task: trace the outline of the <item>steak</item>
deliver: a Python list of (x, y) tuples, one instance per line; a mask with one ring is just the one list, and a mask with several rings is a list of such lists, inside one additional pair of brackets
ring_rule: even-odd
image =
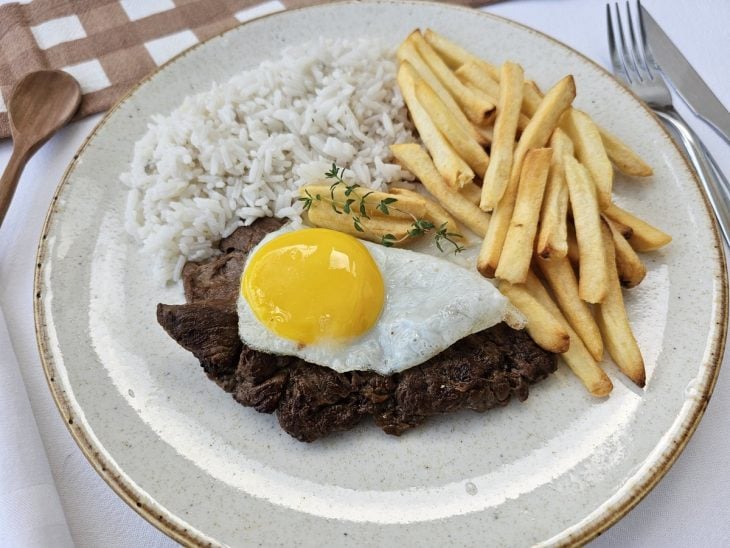
[(247, 253), (271, 230), (277, 229), (282, 223), (261, 220), (248, 227), (242, 227), (220, 243), (224, 254), (199, 263), (188, 263), (183, 272), (187, 304), (177, 305), (158, 304), (157, 319), (168, 334), (197, 358), (208, 377), (232, 395), (237, 402), (263, 413), (276, 412), (280, 427), (298, 440), (310, 442), (334, 432), (348, 430), (370, 416), (385, 433), (398, 435), (423, 423), (429, 416), (466, 409), (481, 412), (507, 404), (513, 397), (523, 402), (528, 396), (529, 386), (545, 378), (557, 369), (556, 356), (539, 348), (526, 333), (501, 324), (466, 337), (423, 364), (389, 376), (367, 371), (338, 372), (294, 357), (267, 354), (248, 347), (239, 340), (236, 307), (240, 276)]
[(175, 341), (194, 355), (210, 378), (228, 389), (229, 382), (237, 367), (242, 347), (238, 332), (238, 318), (235, 307), (224, 301), (209, 301), (178, 305), (169, 305), (157, 304), (157, 320)]
[(284, 221), (271, 217), (263, 217), (254, 222), (252, 225), (245, 227), (240, 227), (229, 236), (220, 241), (218, 247), (224, 253), (229, 253), (233, 251), (239, 251), (246, 254), (262, 240), (266, 235), (279, 229), (284, 225)]
[(235, 302), (239, 289), (239, 279), (244, 266), (246, 255), (238, 250), (218, 256), (201, 263), (187, 262), (183, 268), (182, 277), (186, 301), (192, 303), (211, 300), (230, 301)]
[(197, 302), (207, 300), (235, 301), (239, 290), (239, 280), (248, 252), (254, 247), (268, 234), (283, 226), (283, 221), (269, 216), (258, 220), (248, 227), (240, 227), (229, 236), (221, 240), (218, 247), (224, 253), (202, 262), (189, 262), (185, 264), (182, 273), (183, 285), (187, 302)]

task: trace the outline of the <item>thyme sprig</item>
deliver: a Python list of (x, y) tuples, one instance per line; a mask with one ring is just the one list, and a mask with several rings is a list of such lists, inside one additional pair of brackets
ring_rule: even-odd
[[(370, 219), (365, 205), (373, 205), (367, 200), (375, 191), (369, 191), (361, 195), (355, 193), (353, 199), (353, 193), (356, 189), (361, 188), (358, 184), (348, 184), (344, 177), (346, 170), (333, 163), (330, 170), (325, 173), (325, 178), (333, 181), (330, 187), (330, 197), (324, 197), (318, 193), (313, 195), (304, 187), (305, 195), (297, 199), (303, 203), (303, 210), (309, 210), (315, 201), (329, 203), (335, 213), (351, 215), (355, 231), (364, 232), (362, 225), (362, 219)], [(417, 217), (411, 213), (393, 206), (398, 202), (397, 198), (388, 197), (381, 200), (375, 205), (375, 209), (386, 215), (390, 215), (391, 210), (409, 215), (414, 221), (404, 237), (397, 238), (392, 234), (385, 234), (381, 239), (381, 244), (389, 248), (410, 238), (415, 238), (433, 232), (436, 246), (443, 253), (444, 242), (453, 245), (455, 254), (463, 251), (464, 247), (454, 240), (462, 237), (459, 233), (448, 232), (446, 223), (441, 224), (438, 228), (429, 220)], [(344, 186), (345, 202), (339, 201), (335, 198), (335, 192), (340, 186)]]
[(439, 251), (443, 252), (445, 250), (442, 247), (442, 242), (445, 241), (453, 245), (455, 249), (455, 253), (462, 252), (465, 248), (456, 242), (455, 242), (453, 238), (462, 238), (462, 234), (447, 231), (447, 224), (448, 223), (444, 222), (435, 233), (435, 243)]

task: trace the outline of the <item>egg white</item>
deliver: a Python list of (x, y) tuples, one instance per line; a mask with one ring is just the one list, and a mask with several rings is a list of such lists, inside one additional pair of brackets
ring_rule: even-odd
[[(374, 327), (358, 338), (344, 342), (323, 341), (303, 346), (294, 341), (283, 338), (272, 332), (257, 319), (245, 298), (238, 294), (239, 333), (243, 342), (252, 348), (269, 353), (297, 356), (308, 362), (328, 367), (336, 371), (370, 370), (385, 375), (396, 373), (424, 362), (470, 334), (486, 329), (508, 318), (514, 318), (514, 310), (503, 295), (486, 279), (476, 272), (440, 258), (404, 249), (390, 248), (363, 241), (381, 271), (385, 286), (385, 301), (379, 318)], [(259, 247), (282, 233), (294, 230), (291, 226), (287, 226), (268, 235), (248, 256), (253, 257)]]

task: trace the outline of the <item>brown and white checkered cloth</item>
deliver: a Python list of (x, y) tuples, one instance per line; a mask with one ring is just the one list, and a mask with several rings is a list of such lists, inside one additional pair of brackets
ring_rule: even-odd
[(314, 2), (268, 0), (264, 2), (249, 0), (36, 0), (0, 5), (0, 139), (10, 135), (6, 104), (13, 85), (28, 72), (52, 68), (65, 70), (79, 81), (84, 95), (78, 116), (82, 117), (108, 108), (135, 83), (174, 56), (193, 45), (249, 19), (298, 5)]
[[(0, 5), (0, 139), (10, 135), (6, 103), (14, 84), (29, 72), (44, 69), (62, 69), (75, 77), (81, 85), (83, 98), (77, 118), (108, 109), (135, 83), (174, 56), (195, 44), (247, 20), (284, 9), (320, 3), (324, 0), (27, 0)], [(451, 0), (463, 4), (482, 5), (489, 0)]]

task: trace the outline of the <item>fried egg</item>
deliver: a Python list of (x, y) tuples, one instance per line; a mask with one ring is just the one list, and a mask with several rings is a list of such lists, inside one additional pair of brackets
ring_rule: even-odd
[(507, 301), (491, 283), (476, 272), (443, 259), (404, 249), (390, 248), (360, 240), (344, 233), (322, 228), (294, 228), (285, 226), (262, 240), (250, 253), (241, 278), (241, 291), (238, 299), (239, 331), (242, 341), (252, 348), (269, 353), (294, 356), (337, 371), (368, 370), (387, 375), (421, 364), (468, 335), (489, 328), (510, 316), (512, 310)]

